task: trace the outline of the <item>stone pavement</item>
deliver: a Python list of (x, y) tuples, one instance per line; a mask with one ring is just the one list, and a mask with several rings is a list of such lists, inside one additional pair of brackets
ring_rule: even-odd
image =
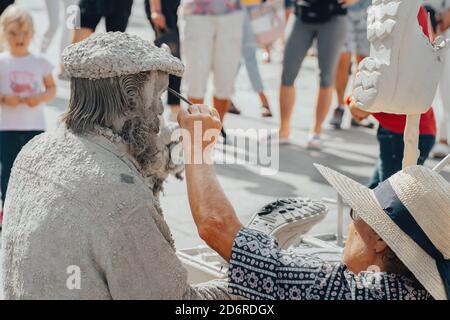
[[(262, 206), (278, 197), (306, 196), (316, 199), (324, 197), (335, 198), (335, 194), (313, 167), (313, 162), (330, 166), (362, 183), (367, 183), (377, 156), (377, 143), (375, 137), (375, 130), (363, 129), (353, 129), (334, 131), (327, 127), (324, 132), (325, 145), (322, 152), (307, 151), (305, 147), (307, 134), (313, 118), (316, 94), (318, 87), (318, 71), (316, 58), (307, 58), (301, 71), (296, 84), (298, 91), (293, 127), (294, 145), (280, 147), (280, 170), (275, 176), (260, 176), (257, 168), (246, 165), (219, 165), (216, 169), (220, 181), (242, 222), (246, 223), (253, 213)], [(278, 92), (281, 70), (281, 53), (275, 50), (272, 64), (261, 64), (261, 71), (268, 96), (274, 112), (274, 119), (261, 119), (258, 96), (252, 90), (245, 69), (241, 68), (237, 78), (234, 102), (242, 111), (242, 116), (228, 115), (225, 122), (225, 128), (276, 128), (278, 119)], [(162, 207), (175, 239), (177, 248), (185, 248), (199, 245), (203, 243), (198, 235), (190, 213), (185, 183), (170, 178), (165, 187), (164, 195), (161, 199)], [(58, 97), (45, 109), (49, 130), (57, 126), (57, 117), (67, 108), (70, 85), (66, 82), (58, 82)], [(153, 34), (144, 13), (142, 0), (136, 0), (128, 32), (152, 40)], [(44, 1), (17, 0), (18, 3), (31, 9), (35, 20), (37, 33), (33, 46), (35, 52), (47, 24)], [(319, 225), (314, 228), (310, 233), (334, 233), (336, 229), (336, 215), (332, 209), (327, 218)], [(47, 55), (56, 66), (58, 61), (58, 33)], [(208, 92), (209, 98), (213, 92), (210, 85)], [(435, 165), (436, 161), (428, 161), (429, 166)], [(347, 115), (346, 123), (350, 123)], [(104, 30), (102, 25), (98, 30)]]

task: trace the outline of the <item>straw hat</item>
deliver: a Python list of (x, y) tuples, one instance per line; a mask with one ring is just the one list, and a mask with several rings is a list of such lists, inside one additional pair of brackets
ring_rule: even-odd
[[(450, 185), (439, 173), (421, 166), (409, 167), (399, 172), (386, 181), (380, 184), (375, 190), (371, 190), (355, 181), (335, 171), (323, 166), (316, 165), (319, 171), (343, 198), (346, 203), (354, 209), (357, 213), (387, 244), (424, 287), (436, 300), (449, 300), (447, 293), (450, 288), (450, 237)], [(405, 228), (405, 223), (411, 218), (408, 224)], [(438, 256), (437, 260), (430, 255)]]
[(63, 51), (62, 58), (65, 72), (71, 77), (93, 79), (99, 79), (123, 76), (148, 71), (162, 71), (177, 76), (181, 76), (184, 71), (184, 66), (182, 62), (171, 54), (170, 50), (167, 46), (160, 48), (157, 47), (150, 41), (145, 40), (137, 36), (119, 32), (108, 32), (95, 34), (80, 42), (69, 46)]

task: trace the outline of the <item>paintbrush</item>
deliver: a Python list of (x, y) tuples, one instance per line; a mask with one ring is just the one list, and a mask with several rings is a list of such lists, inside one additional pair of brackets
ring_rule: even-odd
[[(193, 103), (186, 98), (181, 95), (181, 94), (169, 87), (168, 86), (167, 91), (171, 93), (175, 96), (186, 103), (191, 106), (194, 105)], [(221, 129), (221, 133), (225, 140), (226, 142), (226, 137), (227, 137), (225, 132), (223, 128)], [(218, 117), (218, 113), (217, 110), (214, 107), (212, 108), (216, 113)]]
[(169, 87), (166, 89), (175, 96), (181, 100), (185, 102), (189, 105), (193, 105), (193, 103), (191, 102), (186, 98), (181, 95), (181, 94)]

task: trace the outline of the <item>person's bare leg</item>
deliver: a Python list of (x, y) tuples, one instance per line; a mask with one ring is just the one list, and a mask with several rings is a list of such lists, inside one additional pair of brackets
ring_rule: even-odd
[(87, 38), (94, 33), (94, 30), (93, 30), (89, 28), (82, 28), (78, 29), (75, 29), (73, 34), (72, 43), (77, 43)]
[(269, 102), (264, 92), (262, 91), (257, 93), (260, 99), (262, 108), (263, 108), (262, 116), (265, 117), (272, 117), (272, 113), (270, 107)]
[(280, 138), (288, 138), (290, 134), (290, 125), (293, 112), (294, 108), (296, 94), (294, 86), (283, 86), (283, 84), (280, 88), (280, 98), (279, 96), (280, 102), (280, 125), (279, 134)]
[(214, 97), (213, 100), (213, 106), (215, 107), (219, 114), (221, 122), (223, 123), (225, 115), (227, 112), (230, 106), (231, 102), (231, 100), (227, 99), (220, 99), (216, 97)]
[(336, 107), (333, 112), (332, 118), (330, 119), (330, 123), (336, 130), (341, 128), (345, 107), (345, 95), (348, 83), (351, 64), (352, 53), (346, 52), (340, 55), (338, 63), (336, 70), (335, 85), (337, 96), (338, 103)]
[(322, 126), (325, 119), (328, 113), (330, 106), (332, 102), (333, 91), (333, 87), (329, 87), (325, 88), (320, 88), (318, 96), (317, 104), (316, 109), (315, 121), (313, 129), (313, 133), (316, 135), (320, 135), (322, 131)]
[(341, 54), (337, 69), (336, 78), (336, 89), (338, 101), (338, 105), (341, 106), (345, 104), (345, 94), (349, 79), (349, 72), (351, 64), (351, 59), (352, 55), (348, 52)]
[(269, 104), (268, 100), (264, 92), (262, 91), (258, 93), (258, 95), (260, 99), (261, 103), (263, 107), (266, 106), (267, 106), (268, 108)]

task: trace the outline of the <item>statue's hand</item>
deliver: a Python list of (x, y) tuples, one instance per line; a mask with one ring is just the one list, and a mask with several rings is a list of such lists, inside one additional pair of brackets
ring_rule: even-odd
[(180, 129), (179, 125), (171, 122), (165, 126), (161, 129), (160, 136), (161, 140), (167, 151), (166, 164), (168, 169), (169, 169), (169, 173), (182, 180), (182, 174), (184, 170), (184, 160), (182, 150), (182, 145), (180, 139)]

